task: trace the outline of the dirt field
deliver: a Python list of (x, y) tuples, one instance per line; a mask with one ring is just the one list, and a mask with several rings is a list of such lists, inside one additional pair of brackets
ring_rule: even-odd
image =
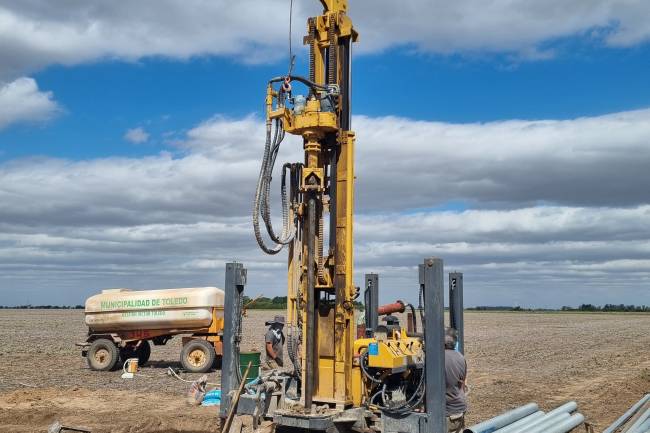
[[(650, 315), (607, 314), (466, 313), (466, 349), (470, 372), (470, 422), (486, 419), (512, 407), (534, 400), (547, 409), (571, 399), (578, 401), (580, 409), (599, 431), (650, 389)], [(184, 399), (188, 384), (167, 376), (167, 366), (179, 367), (180, 339), (173, 340), (166, 346), (153, 348), (150, 364), (133, 380), (121, 380), (120, 372), (102, 373), (90, 371), (74, 343), (83, 339), (85, 331), (82, 311), (40, 311), (0, 310), (0, 432), (23, 433), (45, 432), (54, 420), (74, 426), (86, 426), (96, 433), (130, 433), (215, 432), (217, 427), (217, 414), (214, 408), (188, 407)], [(279, 313), (272, 311), (252, 311), (245, 321), (243, 349), (260, 349), (264, 321)], [(219, 383), (219, 372), (209, 374), (210, 382)], [(199, 375), (182, 375), (188, 380)]]

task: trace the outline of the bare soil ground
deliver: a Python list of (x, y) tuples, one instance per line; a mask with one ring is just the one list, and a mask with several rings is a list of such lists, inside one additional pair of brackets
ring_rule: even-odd
[[(547, 409), (572, 399), (578, 401), (580, 409), (599, 431), (650, 390), (650, 315), (620, 314), (567, 314), (479, 313), (467, 312), (466, 317), (466, 347), (471, 385), (469, 422), (483, 420), (516, 406), (532, 401)], [(186, 404), (185, 397), (189, 384), (166, 375), (168, 365), (179, 369), (180, 338), (174, 339), (166, 346), (154, 346), (150, 362), (134, 380), (122, 380), (119, 372), (102, 373), (90, 371), (74, 343), (83, 339), (86, 331), (82, 311), (37, 310), (0, 310), (0, 432), (23, 433), (45, 432), (56, 419), (65, 424), (88, 427), (95, 433), (130, 433), (215, 432), (218, 425), (216, 408), (191, 407)], [(281, 311), (251, 311), (245, 320), (243, 350), (262, 349), (264, 322)], [(219, 371), (208, 374), (210, 382), (219, 383)], [(200, 375), (183, 374), (183, 379), (192, 380)]]

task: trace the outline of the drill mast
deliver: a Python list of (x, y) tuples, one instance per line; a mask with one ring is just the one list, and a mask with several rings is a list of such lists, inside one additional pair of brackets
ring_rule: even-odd
[[(347, 0), (321, 0), (324, 10), (322, 15), (309, 18), (304, 42), (309, 48), (309, 77), (289, 75), (272, 79), (268, 84), (266, 100), (267, 147), (256, 195), (254, 222), (257, 240), (264, 251), (273, 255), (288, 245), (288, 313), (290, 354), (302, 377), (302, 397), (306, 409), (310, 409), (313, 402), (331, 405), (341, 409), (352, 405), (351, 385), (354, 332), (354, 300), (359, 295), (353, 279), (354, 136), (351, 126), (350, 97), (351, 48), (358, 36), (347, 13)], [(302, 136), (305, 160), (301, 163), (284, 165), (282, 177), (283, 205), (283, 231), (278, 237), (271, 227), (268, 202), (268, 189), (277, 151), (285, 133)], [(260, 235), (258, 216), (264, 220), (269, 234), (275, 245), (271, 247), (266, 246)], [(308, 93), (302, 96), (292, 88), (298, 83), (304, 85)], [(286, 172), (290, 176), (289, 197), (286, 197)], [(330, 240), (325, 251), (325, 232)]]

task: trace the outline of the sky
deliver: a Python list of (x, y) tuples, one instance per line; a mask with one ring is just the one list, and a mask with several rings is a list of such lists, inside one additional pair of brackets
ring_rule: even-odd
[[(455, 0), (411, 0), (407, 2), (350, 0), (349, 14), (361, 36), (353, 51), (352, 126), (357, 135), (356, 164), (355, 281), (362, 286), (364, 273), (379, 272), (381, 301), (417, 301), (417, 265), (430, 256), (443, 257), (446, 270), (464, 272), (465, 305), (515, 305), (531, 307), (616, 303), (650, 305), (650, 3), (644, 0)], [(267, 79), (287, 73), (290, 0), (145, 0), (125, 3), (94, 0), (0, 0), (0, 305), (80, 303), (103, 288), (122, 287), (142, 289), (223, 285), (225, 262), (240, 261), (248, 268), (248, 294), (286, 295), (286, 253), (267, 257), (256, 245), (251, 224), (251, 205), (264, 143), (263, 106)], [(321, 13), (316, 0), (294, 0), (292, 41), (297, 73), (305, 75), (307, 53), (301, 43), (307, 17)], [(302, 150), (299, 139), (286, 139), (278, 161), (299, 161)]]

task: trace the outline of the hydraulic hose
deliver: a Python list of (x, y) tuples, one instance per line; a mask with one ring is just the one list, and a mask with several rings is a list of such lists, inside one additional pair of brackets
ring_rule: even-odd
[(406, 306), (410, 308), (411, 312), (411, 318), (412, 332), (415, 334), (417, 334), (417, 320), (414, 306), (410, 303)]
[[(253, 226), (256, 239), (261, 249), (268, 254), (276, 254), (282, 250), (283, 246), (288, 244), (294, 239), (296, 231), (296, 221), (289, 221), (292, 202), (295, 196), (294, 189), (298, 188), (295, 182), (296, 177), (292, 171), (297, 170), (297, 165), (285, 164), (282, 169), (281, 184), (282, 230), (279, 236), (274, 231), (271, 220), (270, 201), (270, 189), (273, 171), (280, 146), (285, 134), (280, 119), (275, 119), (274, 126), (270, 119), (266, 123), (266, 141), (253, 204)], [(268, 247), (262, 237), (259, 219), (260, 215), (264, 223), (266, 230), (274, 245)], [(292, 200), (287, 199), (286, 172), (291, 171), (290, 184)]]
[(425, 327), (425, 321), (424, 306), (424, 302), (427, 302), (424, 298), (424, 285), (420, 285), (419, 298), (419, 306), (418, 306), (420, 315), (421, 323), (424, 331)]
[(370, 380), (375, 383), (380, 383), (378, 384), (384, 383), (380, 380), (375, 378), (369, 373), (364, 364), (367, 362), (368, 358), (368, 354), (367, 350), (360, 355), (360, 359), (361, 358), (359, 363), (362, 371), (366, 377)]
[[(288, 78), (292, 81), (297, 81), (307, 86), (312, 89), (315, 89), (323, 91), (327, 91), (328, 87), (327, 86), (315, 83), (314, 81), (300, 76), (293, 75), (289, 75)], [(284, 81), (288, 77), (284, 76), (278, 76), (280, 77), (275, 77), (270, 80), (269, 79), (269, 83), (275, 83)]]

